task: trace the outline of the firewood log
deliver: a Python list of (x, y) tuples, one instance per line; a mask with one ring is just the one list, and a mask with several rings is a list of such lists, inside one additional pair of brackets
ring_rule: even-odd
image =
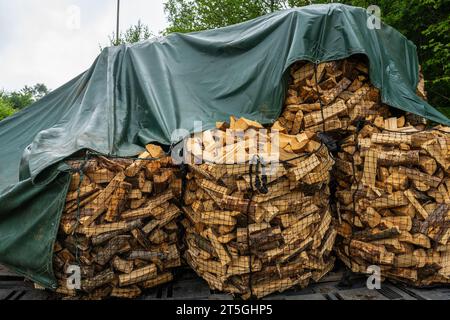
[[(110, 297), (123, 298), (135, 298), (142, 294), (142, 290), (173, 280), (171, 269), (181, 265), (181, 257), (178, 248), (178, 228), (176, 223), (181, 213), (180, 209), (171, 202), (174, 198), (179, 198), (181, 194), (173, 194), (179, 189), (172, 186), (180, 179), (178, 171), (167, 158), (159, 146), (148, 145), (145, 152), (136, 160), (110, 159), (103, 157), (89, 159), (89, 170), (84, 174), (74, 173), (67, 198), (55, 247), (54, 260), (55, 273), (60, 283), (57, 293), (64, 296), (68, 295), (82, 299), (102, 299)], [(81, 266), (81, 290), (67, 288), (67, 279), (70, 275), (66, 274), (67, 266)], [(82, 168), (80, 161), (67, 161), (75, 168)], [(82, 177), (89, 181), (86, 185), (81, 182)]]
[[(367, 272), (367, 265), (380, 264), (385, 277), (418, 285), (450, 282), (448, 253), (450, 193), (449, 154), (450, 129), (442, 126), (424, 131), (426, 123), (424, 119), (413, 114), (401, 112), (381, 103), (379, 91), (369, 80), (367, 63), (359, 57), (355, 56), (343, 60), (330, 62), (316, 66), (308, 62), (296, 62), (291, 69), (291, 77), (283, 112), (272, 128), (287, 134), (293, 134), (324, 131), (339, 143), (341, 149), (334, 154), (336, 158), (334, 174), (337, 184), (336, 197), (338, 201), (336, 217), (340, 223), (337, 227), (338, 236), (337, 255), (354, 272)], [(423, 77), (421, 73), (417, 93), (426, 100)], [(301, 169), (297, 174), (291, 169), (291, 179), (303, 179)], [(298, 110), (302, 110), (302, 117), (296, 118), (301, 122), (289, 124), (295, 117)], [(291, 129), (302, 128), (299, 132)]]
[[(279, 119), (275, 122), (272, 128), (288, 134), (297, 134), (303, 132), (319, 132), (323, 131), (336, 133), (341, 136), (347, 132), (356, 132), (355, 123), (360, 120), (366, 120), (382, 128), (397, 131), (407, 130), (415, 125), (419, 128), (423, 128), (423, 120), (408, 114), (398, 117), (393, 117), (390, 108), (381, 102), (379, 90), (370, 83), (366, 63), (359, 57), (355, 56), (347, 59), (319, 64), (316, 68), (312, 62), (297, 62), (291, 68), (289, 86), (283, 112)], [(418, 86), (418, 92), (424, 95), (423, 76)]]
[[(361, 139), (370, 139), (370, 143), (360, 155), (363, 160), (361, 165), (355, 165), (356, 172), (345, 172), (343, 166), (337, 168), (343, 180), (347, 180), (349, 184), (338, 184), (339, 215), (343, 217), (348, 215), (354, 217), (340, 225), (341, 230), (346, 225), (351, 228), (346, 232), (341, 232), (337, 243), (336, 252), (339, 258), (354, 272), (367, 272), (367, 266), (374, 264), (383, 266), (383, 277), (419, 286), (450, 283), (448, 246), (450, 233), (450, 191), (448, 187), (450, 183), (450, 145), (446, 143), (450, 135), (441, 127), (425, 131), (393, 132), (389, 129), (380, 131), (373, 127), (364, 138), (357, 137), (352, 141), (357, 146)], [(401, 144), (409, 145), (408, 150), (401, 150)], [(348, 153), (350, 160), (353, 155)], [(430, 150), (429, 145), (435, 145)]]
[[(228, 137), (229, 145), (223, 140), (211, 147), (212, 143), (193, 137), (187, 141), (186, 160), (203, 159), (201, 164), (189, 162), (188, 185), (185, 195), (185, 205), (183, 210), (187, 219), (186, 247), (185, 260), (214, 289), (238, 295), (245, 299), (252, 297), (260, 298), (277, 291), (282, 291), (294, 286), (305, 287), (311, 281), (317, 281), (332, 269), (334, 258), (330, 256), (337, 233), (334, 229), (329, 203), (329, 174), (334, 162), (325, 146), (315, 140), (315, 134), (300, 134), (295, 135), (281, 134), (276, 130), (270, 133), (261, 131), (262, 126), (252, 121), (232, 118), (230, 124), (218, 123), (216, 129), (202, 135), (214, 137)], [(235, 134), (238, 129), (246, 130), (243, 140)], [(257, 154), (261, 162), (252, 162)], [(253, 135), (246, 131), (253, 130)]]

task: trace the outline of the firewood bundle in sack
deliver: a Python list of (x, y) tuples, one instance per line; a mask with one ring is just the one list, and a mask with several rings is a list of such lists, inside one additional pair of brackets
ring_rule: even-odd
[[(181, 213), (174, 201), (181, 195), (181, 180), (177, 169), (159, 146), (148, 145), (147, 150), (136, 159), (116, 158), (109, 158), (97, 155), (88, 156), (83, 160), (71, 160), (66, 162), (72, 167), (73, 172), (55, 248), (53, 264), (60, 285), (56, 292), (64, 296), (85, 299), (103, 299), (108, 297), (133, 298), (140, 296), (144, 290), (172, 280), (173, 276), (170, 270), (181, 265), (180, 253), (178, 248), (179, 232), (177, 221)], [(74, 276), (78, 269), (80, 277), (77, 288)]]
[[(336, 163), (333, 177), (337, 185), (337, 218), (339, 235), (336, 248), (337, 255), (352, 271), (364, 273), (371, 272), (368, 267), (374, 265), (380, 266), (382, 277), (419, 285), (438, 283), (448, 283), (448, 193), (448, 158), (450, 134), (448, 128), (440, 127), (434, 130), (427, 130), (424, 118), (391, 107), (381, 102), (379, 90), (370, 82), (368, 63), (362, 56), (354, 56), (347, 59), (316, 64), (308, 62), (300, 62), (293, 64), (284, 111), (275, 126), (291, 134), (317, 132), (325, 132), (336, 141), (337, 147), (334, 153)], [(417, 90), (419, 96), (426, 100), (423, 75), (420, 75)]]
[(366, 273), (369, 265), (379, 265), (383, 277), (397, 280), (416, 285), (426, 285), (450, 282), (450, 127), (437, 127), (430, 130), (389, 131), (367, 123), (357, 135), (348, 137), (344, 142), (342, 153), (337, 161), (338, 189), (336, 194), (339, 202), (339, 233), (342, 237), (336, 249), (339, 258), (354, 272)]
[(329, 173), (334, 163), (326, 147), (319, 142), (314, 134), (289, 135), (272, 128), (266, 129), (259, 123), (242, 118), (236, 119), (232, 117), (230, 123), (217, 123), (217, 130), (208, 130), (187, 140), (185, 158), (189, 164), (184, 202), (187, 250), (185, 256), (189, 265), (214, 289), (237, 295), (245, 299), (252, 297), (261, 298), (274, 292), (280, 292), (293, 287), (305, 287), (312, 281), (317, 281), (334, 267), (334, 258), (330, 255), (336, 235), (329, 206)]
[[(356, 132), (358, 121), (362, 120), (373, 123), (379, 127), (394, 130), (400, 128), (414, 125), (417, 129), (424, 129), (425, 125), (424, 119), (413, 114), (404, 112), (393, 108), (381, 102), (379, 90), (370, 81), (368, 65), (364, 57), (356, 55), (346, 59), (315, 64), (307, 61), (300, 61), (291, 66), (288, 90), (282, 114), (275, 124), (278, 129), (294, 135), (305, 131), (316, 132), (332, 132), (341, 137)], [(418, 95), (425, 98), (424, 81), (421, 76), (417, 91)]]

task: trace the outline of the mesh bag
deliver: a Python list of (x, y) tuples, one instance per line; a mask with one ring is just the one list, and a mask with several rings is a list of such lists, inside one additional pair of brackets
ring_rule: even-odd
[[(297, 134), (304, 131), (315, 132), (327, 132), (335, 134), (335, 139), (339, 140), (356, 131), (356, 120), (363, 118), (380, 126), (386, 125), (393, 129), (397, 128), (397, 119), (392, 117), (404, 113), (393, 109), (386, 105), (381, 103), (379, 90), (371, 84), (369, 76), (368, 62), (366, 57), (362, 55), (356, 55), (346, 59), (315, 64), (310, 62), (300, 61), (292, 65), (290, 73), (289, 85), (283, 113), (276, 123), (276, 127), (286, 129), (288, 134)], [(407, 113), (399, 122), (399, 127), (404, 125), (405, 121), (423, 129), (425, 125), (423, 118)], [(425, 97), (425, 92), (423, 88), (423, 77), (418, 86), (418, 94)]]
[(178, 170), (171, 164), (171, 158), (165, 156), (158, 146), (149, 145), (146, 152), (137, 159), (109, 158), (88, 153), (83, 160), (71, 160), (66, 162), (72, 167), (72, 178), (58, 234), (53, 261), (55, 273), (60, 285), (56, 292), (66, 296), (87, 299), (101, 299), (109, 297), (132, 298), (139, 296), (143, 290), (172, 280), (171, 269), (181, 264), (178, 246), (178, 230), (177, 221), (180, 215), (180, 209), (173, 203), (181, 194), (181, 181)]
[(338, 190), (336, 194), (338, 199), (339, 226), (338, 231), (341, 239), (336, 249), (338, 257), (354, 272), (369, 273), (368, 266), (375, 265), (379, 267), (383, 278), (393, 279), (419, 286), (440, 283), (450, 283), (450, 128), (437, 128), (429, 130), (417, 130), (412, 127), (405, 128), (394, 131), (380, 128), (371, 123), (366, 123), (355, 135), (347, 138), (343, 144), (337, 160)]
[[(426, 122), (423, 118), (391, 108), (381, 102), (379, 90), (370, 83), (367, 58), (356, 55), (347, 59), (318, 64), (299, 62), (292, 66), (284, 112), (276, 124), (293, 135), (299, 132), (325, 132), (332, 141), (337, 143), (330, 148), (336, 159), (336, 166), (332, 177), (337, 187), (337, 217), (340, 224), (338, 229), (341, 240), (336, 250), (339, 258), (353, 271), (367, 273), (367, 266), (377, 265), (381, 268), (382, 276), (409, 282), (418, 285), (437, 283), (448, 283), (449, 270), (447, 249), (448, 225), (448, 145), (448, 129), (425, 131)], [(421, 74), (417, 94), (426, 100), (423, 78)]]
[[(223, 130), (208, 131), (203, 134), (203, 141), (191, 137), (187, 144), (187, 159), (190, 163), (184, 200), (184, 211), (186, 215), (186, 251), (185, 256), (187, 263), (214, 289), (234, 294), (242, 298), (261, 298), (274, 292), (280, 292), (295, 286), (306, 287), (311, 280), (317, 281), (333, 268), (334, 260), (330, 255), (337, 232), (332, 225), (332, 218), (329, 206), (329, 171), (334, 163), (325, 146), (312, 139), (307, 138), (294, 154), (290, 145), (295, 136), (280, 136), (279, 160), (268, 163), (266, 154), (258, 152), (256, 156), (249, 151), (253, 144), (252, 139), (233, 140), (224, 148), (212, 153), (211, 138), (217, 138), (216, 146), (222, 147), (224, 137), (237, 128), (246, 130), (253, 128), (260, 129), (260, 125), (243, 120), (231, 120), (230, 128), (225, 132), (224, 123), (217, 126)], [(270, 138), (263, 146), (259, 145), (259, 151), (270, 145), (274, 148)], [(266, 136), (259, 131), (255, 135)], [(198, 155), (206, 156), (199, 161)]]

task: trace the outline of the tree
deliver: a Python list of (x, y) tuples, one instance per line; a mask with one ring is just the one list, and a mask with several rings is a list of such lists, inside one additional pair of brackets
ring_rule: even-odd
[(8, 92), (4, 91), (0, 91), (0, 121), (16, 112), (21, 110), (27, 107), (40, 99), (49, 93), (50, 91), (45, 84), (39, 83), (33, 86), (26, 86), (18, 91), (14, 91)]
[(222, 27), (252, 19), (267, 13), (264, 1), (230, 0), (170, 0), (165, 3), (165, 11), (168, 16), (170, 26), (165, 33), (178, 32), (184, 32), (197, 31)]
[(16, 111), (8, 101), (6, 100), (0, 95), (0, 121), (9, 116), (10, 116), (16, 112)]
[(198, 31), (223, 27), (233, 24), (253, 19), (265, 14), (284, 9), (303, 6), (313, 3), (324, 3), (333, 1), (321, 0), (312, 1), (310, 0), (211, 0), (167, 0), (164, 5), (164, 9), (166, 13), (170, 24), (164, 33)]
[(16, 110), (20, 110), (32, 104), (34, 101), (31, 93), (27, 92), (24, 92), (23, 89), (19, 91), (7, 92), (3, 92), (4, 99), (10, 105)]
[[(436, 107), (445, 114), (450, 117), (450, 98), (447, 96), (450, 91), (450, 8), (448, 0), (412, 0), (408, 1), (394, 0), (381, 0), (374, 3), (380, 7), (383, 21), (395, 28), (403, 34), (417, 46), (419, 60), (421, 64), (425, 80), (425, 84), (430, 104)], [(366, 6), (363, 1), (346, 1), (347, 3), (362, 6)]]
[(30, 87), (26, 85), (25, 86), (22, 90), (25, 94), (29, 94), (31, 95), (33, 100), (36, 101), (42, 98), (50, 92), (50, 91), (45, 84), (41, 83), (34, 84), (36, 85)]
[(429, 93), (429, 99), (431, 104), (450, 116), (450, 100), (449, 96), (450, 88), (450, 10), (449, 0), (380, 0), (376, 1), (368, 0), (317, 1), (299, 0), (255, 0), (251, 1), (245, 0), (165, 0), (165, 10), (170, 25), (164, 33), (197, 31), (222, 27), (252, 19), (270, 12), (286, 8), (303, 6), (313, 3), (337, 2), (366, 8), (373, 4), (380, 6), (382, 20), (398, 30), (417, 45), (419, 58), (426, 81), (426, 88)]
[(404, 34), (405, 36), (416, 44), (418, 48), (419, 61), (421, 62), (426, 83), (426, 88), (429, 94), (430, 103), (435, 106), (450, 117), (450, 99), (449, 95), (450, 89), (450, 8), (448, 0), (412, 0), (402, 5), (404, 6), (400, 8), (400, 14), (388, 13), (386, 21)]
[(49, 93), (49, 89), (47, 88), (45, 84), (39, 83), (31, 87), (26, 85), (25, 87), (18, 91), (4, 92), (0, 93), (4, 100), (5, 100), (15, 109), (20, 110), (28, 106), (37, 101)]
[(135, 43), (141, 41), (146, 40), (153, 36), (149, 29), (147, 25), (142, 24), (141, 20), (138, 20), (137, 24), (129, 27), (124, 33), (120, 33), (119, 38), (120, 39), (116, 39), (116, 34), (112, 33), (109, 38), (110, 46), (116, 46), (124, 44), (128, 44)]
[[(166, 33), (177, 32), (187, 32), (218, 28), (249, 20), (274, 11), (290, 7), (294, 1), (274, 0), (256, 0), (252, 1), (244, 0), (169, 0), (164, 4), (164, 8), (169, 20), (170, 26), (166, 29)], [(299, 1), (304, 4), (308, 1)]]

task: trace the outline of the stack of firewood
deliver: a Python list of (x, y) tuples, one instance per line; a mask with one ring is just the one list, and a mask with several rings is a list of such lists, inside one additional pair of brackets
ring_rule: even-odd
[[(397, 118), (392, 118), (392, 108), (380, 102), (379, 90), (372, 85), (369, 78), (367, 65), (361, 57), (356, 56), (347, 59), (322, 63), (318, 65), (308, 62), (298, 62), (291, 67), (291, 76), (283, 113), (277, 121), (276, 126), (280, 130), (285, 130), (290, 134), (297, 134), (304, 131), (317, 132), (323, 131), (344, 133), (355, 132), (357, 120), (363, 119), (373, 123), (380, 127), (391, 129), (410, 124), (423, 130), (425, 124), (424, 119), (411, 114), (407, 114), (396, 122)], [(424, 98), (426, 94), (423, 85), (423, 78), (421, 78), (418, 87), (418, 94)]]
[(188, 264), (215, 289), (248, 298), (253, 297), (260, 298), (274, 292), (282, 291), (295, 286), (306, 287), (311, 280), (317, 281), (333, 268), (334, 258), (330, 256), (337, 233), (332, 225), (332, 218), (329, 206), (329, 173), (334, 163), (325, 147), (315, 140), (313, 135), (305, 134), (289, 135), (272, 128), (267, 131), (258, 122), (231, 118), (230, 124), (218, 122), (216, 130), (210, 130), (188, 140), (186, 146), (186, 159), (190, 164), (184, 200), (187, 250), (185, 256)]
[[(53, 260), (56, 278), (60, 281), (57, 293), (66, 296), (90, 299), (102, 299), (107, 297), (132, 298), (139, 296), (143, 289), (150, 288), (172, 280), (171, 268), (180, 266), (180, 254), (177, 246), (178, 240), (177, 218), (181, 214), (180, 209), (171, 202), (181, 194), (181, 180), (177, 175), (177, 171), (171, 163), (171, 157), (166, 157), (160, 146), (148, 145), (147, 150), (136, 159), (114, 159), (97, 156), (83, 161), (68, 161), (74, 170), (62, 217)], [(76, 280), (69, 274), (71, 266), (80, 266), (80, 287), (76, 288)]]
[[(325, 131), (339, 141), (340, 149), (335, 155), (336, 167), (333, 173), (338, 185), (338, 215), (340, 240), (336, 250), (339, 258), (355, 272), (368, 273), (367, 267), (371, 265), (381, 265), (382, 276), (419, 285), (435, 283), (448, 283), (450, 278), (449, 253), (450, 196), (449, 163), (450, 133), (447, 129), (424, 131), (426, 122), (423, 118), (391, 108), (381, 102), (379, 91), (370, 82), (367, 64), (361, 57), (355, 56), (345, 60), (328, 62), (316, 65), (306, 62), (296, 63), (291, 70), (291, 77), (284, 111), (275, 126), (292, 134)], [(421, 75), (417, 90), (418, 95), (426, 99), (423, 77)]]
[(428, 285), (434, 283), (450, 283), (450, 128), (441, 127), (435, 130), (419, 131), (412, 128), (400, 128), (395, 131), (384, 130), (367, 123), (358, 134), (350, 136), (343, 142), (341, 151), (336, 159), (338, 190), (336, 194), (339, 201), (339, 233), (343, 238), (336, 251), (340, 259), (353, 271), (365, 273), (369, 265), (380, 265), (382, 276), (419, 285)]
[[(186, 262), (215, 289), (248, 298), (258, 298), (296, 286), (305, 287), (311, 281), (317, 281), (333, 268), (334, 262), (331, 252), (338, 234), (337, 255), (352, 271), (366, 273), (369, 265), (380, 265), (383, 276), (420, 285), (450, 282), (450, 230), (450, 130), (442, 126), (425, 132), (426, 123), (423, 118), (391, 108), (381, 102), (379, 90), (371, 84), (367, 64), (361, 56), (318, 64), (299, 62), (293, 65), (284, 109), (279, 119), (269, 128), (244, 118), (217, 123), (217, 129), (195, 134), (185, 141), (183, 157), (189, 168), (185, 185), (180, 178), (181, 173), (158, 146), (152, 145), (136, 160), (92, 157), (87, 160), (68, 162), (74, 169), (55, 248), (54, 267), (60, 286), (57, 291), (61, 294), (78, 298), (99, 299), (107, 297), (133, 298), (140, 295), (142, 290), (170, 281), (172, 277), (171, 268), (181, 265), (178, 243), (180, 231), (177, 221), (181, 210), (173, 203), (183, 195), (185, 219), (180, 219), (185, 228)], [(335, 163), (334, 177), (337, 183), (337, 211), (334, 218), (330, 211), (329, 172)], [(325, 131), (338, 142), (339, 147), (332, 160), (325, 145), (319, 142), (317, 133)], [(71, 266), (81, 266), (81, 289), (77, 290), (67, 287)], [(418, 94), (426, 99), (422, 77), (418, 86)]]

